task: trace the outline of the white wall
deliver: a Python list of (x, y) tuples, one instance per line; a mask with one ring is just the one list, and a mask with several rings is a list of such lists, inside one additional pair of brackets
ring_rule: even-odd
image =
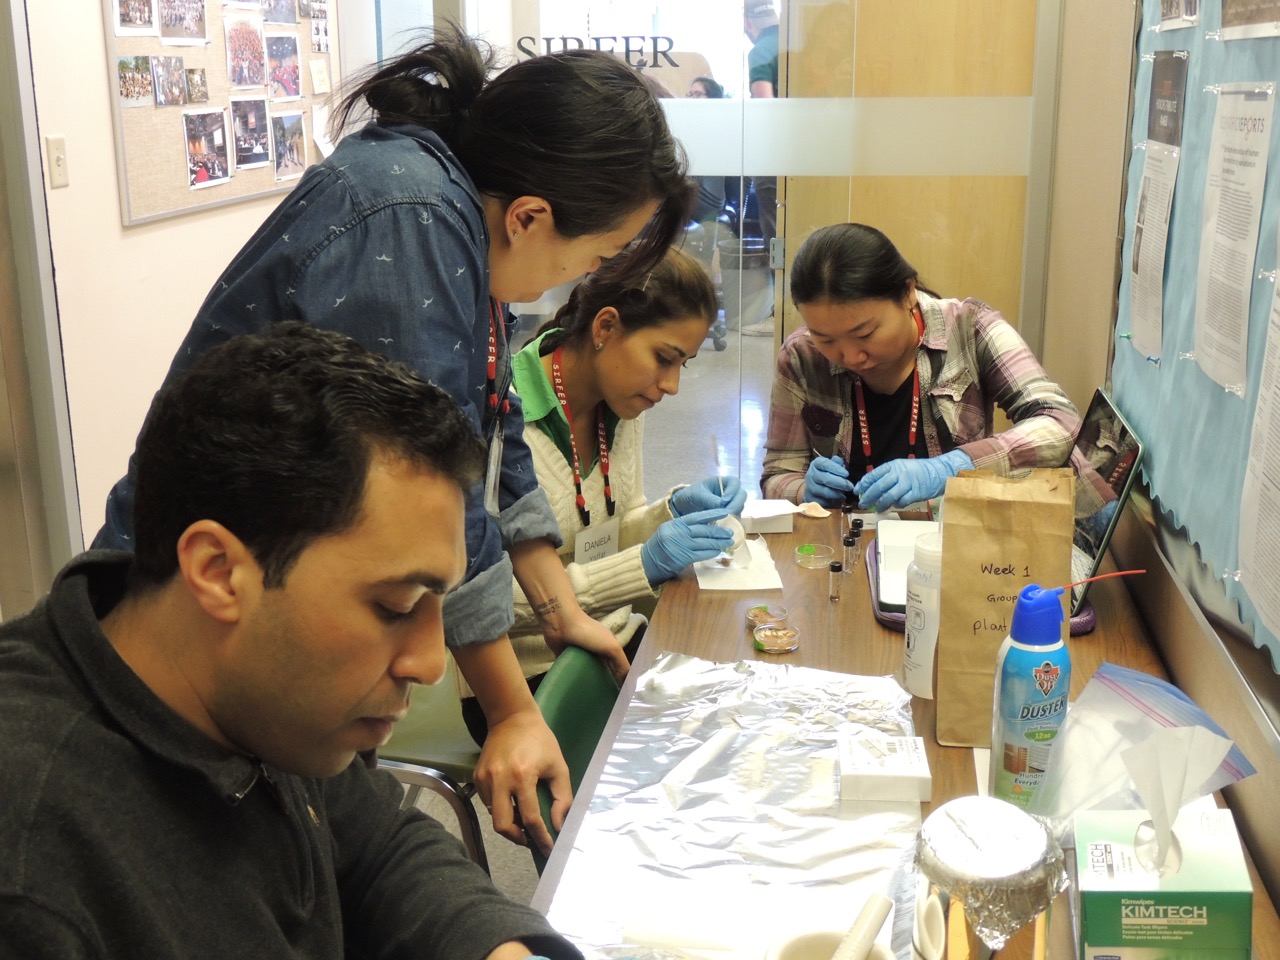
[(29, 0), (27, 7), (41, 143), (50, 133), (66, 136), (70, 186), (46, 192), (78, 490), (86, 543), (101, 524), (106, 493), (123, 472), (148, 404), (196, 310), (217, 275), (280, 199), (270, 197), (127, 229), (121, 225), (104, 20), (100, 0)]
[(1116, 260), (1131, 86), (1130, 65), (1133, 48), (1134, 3), (1130, 0), (1072, 0), (1064, 4), (1057, 132), (1055, 147), (1044, 340), (1042, 358), (1048, 374), (1058, 381), (1083, 412), (1095, 388), (1107, 382), (1117, 283)]

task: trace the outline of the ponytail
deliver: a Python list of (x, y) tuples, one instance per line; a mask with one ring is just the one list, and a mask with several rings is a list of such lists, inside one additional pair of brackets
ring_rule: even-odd
[(557, 232), (567, 239), (610, 232), (647, 204), (657, 201), (657, 211), (617, 266), (619, 279), (634, 280), (654, 269), (687, 222), (697, 188), (687, 175), (687, 158), (669, 128), (661, 105), (638, 73), (611, 53), (585, 49), (538, 56), (516, 63), (489, 79), (497, 64), (492, 48), (464, 35), (456, 25), (447, 24), (431, 40), (394, 59), (378, 65), (342, 98), (334, 117), (336, 131), (370, 109), (379, 123), (410, 123), (430, 129), (443, 140), (481, 193), (506, 205), (521, 196), (538, 196), (551, 203)]

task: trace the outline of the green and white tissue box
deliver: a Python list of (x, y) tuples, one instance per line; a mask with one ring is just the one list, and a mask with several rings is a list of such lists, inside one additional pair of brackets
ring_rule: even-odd
[[(1173, 826), (1178, 846), (1162, 874), (1145, 868), (1134, 851), (1138, 827), (1150, 817), (1145, 811), (1085, 811), (1075, 814), (1076, 876), (1079, 900), (1080, 960), (1249, 960), (1251, 949), (1252, 886), (1231, 812), (1209, 803), (1196, 802), (1181, 810)], [(1175, 872), (1169, 869), (1176, 856), (1181, 861)]]

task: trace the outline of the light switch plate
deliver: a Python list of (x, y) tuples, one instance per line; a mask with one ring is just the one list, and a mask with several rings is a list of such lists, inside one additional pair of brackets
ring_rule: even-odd
[(69, 186), (69, 176), (66, 151), (65, 137), (60, 135), (51, 135), (46, 137), (46, 146), (47, 162), (49, 170), (49, 184), (51, 189), (61, 188)]

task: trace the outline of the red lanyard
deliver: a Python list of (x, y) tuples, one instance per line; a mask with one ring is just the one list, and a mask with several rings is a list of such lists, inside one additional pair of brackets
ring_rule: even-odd
[(499, 324), (498, 315), (501, 310), (500, 306), (495, 299), (490, 297), (490, 317), (486, 374), (489, 406), (491, 410), (498, 410), (504, 415), (509, 411), (510, 402), (506, 397), (502, 398), (500, 408), (497, 386), (498, 332)]
[[(866, 472), (870, 473), (874, 469), (867, 411), (861, 378), (855, 376), (854, 387), (861, 441), (866, 463)], [(919, 420), (920, 402), (920, 382), (918, 366), (913, 363), (913, 380), (912, 403), (908, 439), (908, 459), (915, 459), (915, 450)], [(923, 341), (924, 331), (923, 319), (918, 306), (912, 310), (918, 333), (917, 349)]]
[[(579, 458), (573, 433), (573, 424), (569, 401), (564, 391), (561, 364), (563, 346), (556, 348), (552, 356), (552, 383), (557, 398), (562, 408), (569, 431), (570, 447), (572, 455), (572, 466), (577, 508), (584, 527), (590, 527), (590, 517), (583, 492)], [(612, 517), (616, 511), (609, 476), (609, 454), (605, 419), (602, 401), (596, 408), (597, 431), (601, 469), (608, 515)]]

